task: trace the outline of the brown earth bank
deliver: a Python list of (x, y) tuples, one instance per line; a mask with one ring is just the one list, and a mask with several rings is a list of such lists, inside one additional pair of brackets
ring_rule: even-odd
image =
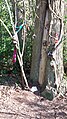
[(20, 87), (14, 88), (14, 86), (8, 86), (0, 85), (0, 119), (67, 119), (67, 92), (64, 97), (62, 96), (54, 98), (52, 101), (50, 101), (42, 97), (38, 96), (31, 92), (30, 91), (22, 90)]

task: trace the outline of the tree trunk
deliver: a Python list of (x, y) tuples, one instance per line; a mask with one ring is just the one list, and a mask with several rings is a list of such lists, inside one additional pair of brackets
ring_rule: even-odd
[(44, 85), (43, 84), (45, 80), (45, 85), (43, 86), (45, 86), (47, 82), (46, 77), (46, 72), (47, 68), (46, 65), (47, 67), (47, 62), (48, 58), (47, 57), (47, 51), (49, 43), (49, 32), (50, 18), (50, 13), (48, 8), (47, 6), (46, 13), (46, 14), (44, 26), (44, 30), (43, 34), (42, 43), (41, 56), (40, 62), (39, 73), (39, 81), (40, 85)]
[(47, 0), (41, 1), (43, 0), (37, 0), (36, 3), (36, 13), (35, 28), (35, 38), (33, 42), (33, 46), (32, 59), (31, 70), (30, 77), (33, 82), (33, 83), (37, 83), (39, 78), (39, 68), (41, 56), (41, 51), (42, 43), (43, 31), (44, 27), (44, 23), (46, 11)]
[[(37, 13), (37, 17), (35, 23), (35, 40), (33, 42), (33, 50), (32, 57), (31, 74), (31, 79), (35, 82), (33, 83), (39, 82), (40, 85), (44, 87), (45, 87), (46, 83), (50, 83), (48, 84), (53, 87), (55, 86), (57, 89), (58, 90), (60, 83), (63, 78), (63, 44), (62, 40), (63, 30), (63, 20), (64, 4), (63, 0), (58, 0), (60, 1), (56, 0), (57, 1), (51, 0), (53, 1), (48, 0), (48, 5), (45, 3), (44, 5), (43, 2), (42, 0), (41, 1), (37, 1), (37, 8), (38, 8), (39, 5), (39, 8), (36, 13)], [(47, 0), (44, 1), (47, 2)]]

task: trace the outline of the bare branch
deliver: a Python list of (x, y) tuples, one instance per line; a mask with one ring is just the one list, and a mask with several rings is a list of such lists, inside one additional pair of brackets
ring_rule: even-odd
[(15, 27), (16, 29), (17, 21), (17, 1), (15, 1)]
[[(51, 37), (51, 33), (53, 22), (53, 17), (54, 19), (53, 14), (53, 12), (51, 12), (51, 19), (49, 32), (49, 36)], [(54, 0), (53, 2), (53, 11), (54, 9)]]
[(26, 78), (25, 73), (22, 65), (21, 70), (23, 75), (26, 85), (27, 88), (29, 89), (28, 83)]
[(23, 44), (22, 53), (22, 57), (23, 57), (25, 45), (25, 38), (26, 40), (25, 36), (26, 38), (25, 27), (24, 25), (24, 32), (23, 30), (24, 34)]
[(20, 65), (21, 63), (20, 57), (17, 52), (17, 57), (18, 59)]
[[(23, 28), (24, 35), (23, 44), (21, 57), (22, 62), (23, 64), (23, 57), (25, 45), (25, 39), (26, 35), (25, 31), (26, 33), (25, 28), (25, 24), (24, 26), (24, 30)], [(22, 64), (21, 69), (24, 79), (25, 83), (26, 83), (26, 87), (29, 89), (28, 83), (25, 75), (24, 68), (23, 70), (23, 66)], [(24, 12), (24, 23), (26, 21), (26, 17), (25, 8), (24, 0), (23, 2)]]
[(1, 22), (9, 34), (12, 39), (13, 37), (11, 33), (3, 21), (0, 19)]
[(63, 20), (61, 21), (62, 29), (61, 27), (60, 37), (57, 44), (55, 44), (55, 48), (58, 46), (62, 39), (63, 33), (63, 29), (64, 23), (63, 25)]
[(29, 90), (29, 87), (25, 74), (23, 67), (23, 60), (22, 62), (18, 54), (17, 55), (18, 59), (21, 69), (22, 75), (23, 73), (24, 80), (26, 84), (26, 86)]
[(62, 19), (62, 17), (58, 16), (57, 13), (55, 13), (50, 4), (50, 0), (48, 0), (49, 6), (50, 11), (59, 19)]
[(5, 0), (8, 10), (10, 17), (11, 22), (14, 34), (15, 34), (14, 23), (13, 23), (11, 11), (8, 3), (7, 0)]
[[(23, 28), (24, 36), (23, 42), (22, 53), (22, 57), (23, 57), (25, 45), (25, 39), (26, 35), (25, 30), (25, 24), (24, 26), (24, 30)], [(23, 13), (24, 17), (23, 15), (24, 19), (24, 23), (26, 21), (26, 17), (25, 8), (24, 0), (23, 2), (24, 14)]]

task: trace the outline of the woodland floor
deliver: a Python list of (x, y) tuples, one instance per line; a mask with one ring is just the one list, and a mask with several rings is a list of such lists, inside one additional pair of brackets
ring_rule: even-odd
[[(22, 90), (20, 87), (16, 87), (15, 89), (14, 85), (11, 86), (7, 85), (7, 81), (5, 84), (1, 82), (0, 89), (0, 119), (67, 119), (67, 95), (66, 93), (64, 97), (62, 97), (62, 96), (54, 98), (52, 101), (50, 101), (42, 97), (36, 95), (29, 91)], [(0, 80), (2, 80), (1, 78), (0, 76)], [(7, 78), (9, 78), (8, 76)]]

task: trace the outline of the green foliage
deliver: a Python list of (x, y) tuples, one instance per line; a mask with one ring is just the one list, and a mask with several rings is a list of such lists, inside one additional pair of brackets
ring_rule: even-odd
[(24, 63), (25, 71), (27, 75), (27, 77), (30, 73), (31, 64), (32, 54), (32, 41), (33, 43), (32, 37), (34, 33), (34, 26), (31, 26), (30, 24), (30, 29), (27, 33), (26, 40), (25, 50), (24, 55)]
[[(11, 68), (9, 67), (13, 67), (12, 60), (13, 49), (13, 45), (11, 39), (8, 34), (4, 27), (2, 25), (0, 21), (0, 57), (1, 55), (0, 60), (0, 64), (2, 64), (0, 67), (0, 74), (7, 73), (7, 69), (8, 70)], [(34, 30), (34, 25), (33, 27), (34, 21), (35, 13), (34, 15), (35, 4), (34, 4), (31, 2), (31, 7), (29, 12), (28, 2), (27, 4), (26, 2), (27, 5), (26, 6), (26, 12), (27, 16), (26, 17), (26, 21), (28, 22), (30, 29), (28, 32), (27, 30), (26, 43), (24, 55), (24, 65), (26, 73), (28, 68), (29, 72), (30, 70), (31, 62), (32, 50), (32, 38)], [(5, 3), (4, 0), (0, 1), (0, 17), (4, 22), (7, 26), (12, 33), (12, 27), (10, 21), (9, 14)], [(18, 65), (19, 68), (18, 62), (15, 64), (17, 65), (15, 69), (14, 69), (13, 73), (16, 73), (16, 69)], [(22, 8), (22, 4), (21, 3), (20, 5), (18, 0), (18, 8)], [(9, 2), (10, 6), (10, 7), (12, 11), (12, 6), (10, 0)], [(22, 20), (21, 18), (19, 22), (23, 20), (23, 18)], [(29, 16), (30, 13), (30, 18)], [(32, 7), (32, 3), (33, 5)]]
[[(11, 40), (7, 32), (1, 23), (0, 21), (0, 74), (2, 74), (7, 72), (7, 68), (10, 67), (9, 64), (10, 60), (11, 61), (13, 49), (13, 45)], [(12, 30), (10, 22), (9, 15), (7, 11), (7, 8), (3, 0), (2, 2), (1, 0), (0, 5), (0, 17), (4, 22), (10, 30), (11, 31)]]

